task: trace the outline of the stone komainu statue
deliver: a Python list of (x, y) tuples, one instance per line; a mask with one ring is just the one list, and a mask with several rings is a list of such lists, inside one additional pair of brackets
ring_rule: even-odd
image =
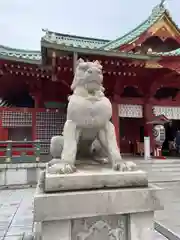
[(129, 171), (134, 170), (135, 164), (131, 162), (123, 162), (117, 144), (114, 127), (110, 120), (112, 116), (112, 107), (108, 98), (104, 95), (102, 67), (98, 61), (92, 62), (85, 62), (81, 59), (77, 62), (77, 66), (75, 74), (71, 87), (73, 93), (69, 98), (69, 103), (67, 109), (67, 120), (64, 126), (63, 136), (54, 136), (51, 140), (50, 152), (54, 159), (49, 162), (49, 172), (54, 173), (71, 173), (75, 171), (75, 162), (77, 158), (84, 158), (89, 157), (104, 163), (111, 162), (114, 170), (125, 171)]

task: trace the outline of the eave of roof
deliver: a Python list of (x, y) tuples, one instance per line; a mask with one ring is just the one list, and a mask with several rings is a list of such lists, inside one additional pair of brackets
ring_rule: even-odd
[(44, 30), (45, 32), (45, 36), (41, 38), (42, 42), (46, 42), (59, 45), (63, 45), (71, 47), (87, 48), (92, 49), (97, 49), (106, 44), (111, 41), (109, 40), (101, 39), (85, 37), (73, 35), (64, 34), (60, 33), (53, 32), (48, 30)]
[(21, 49), (17, 49), (4, 46), (0, 45), (0, 59), (7, 60), (22, 62), (24, 62), (32, 64), (40, 64), (41, 62), (41, 52), (39, 51), (25, 50)]
[(95, 49), (76, 47), (73, 46), (59, 45), (55, 43), (54, 44), (44, 41), (42, 41), (42, 43), (43, 47), (48, 48), (52, 48), (52, 49), (64, 51), (69, 52), (75, 52), (83, 54), (96, 55), (106, 56), (113, 57), (125, 58), (139, 60), (159, 60), (159, 57), (157, 56), (147, 55), (143, 55), (139, 54), (129, 53), (117, 51), (112, 51), (114, 50), (109, 51), (102, 49)]
[(180, 48), (174, 50), (173, 51), (165, 52), (160, 52), (156, 53), (158, 52), (154, 52), (150, 55), (161, 56), (170, 56), (168, 57), (172, 56), (170, 57), (176, 56), (180, 56)]
[(150, 16), (149, 17), (149, 18), (139, 25), (134, 29), (123, 36), (114, 40), (110, 42), (109, 42), (101, 47), (102, 48), (106, 50), (115, 49), (119, 48), (121, 46), (129, 43), (132, 42), (142, 35), (144, 33), (160, 19), (166, 14), (171, 20), (177, 29), (178, 29), (178, 27), (172, 19), (172, 18), (167, 10), (164, 6), (163, 4), (160, 4), (155, 7), (154, 7)]

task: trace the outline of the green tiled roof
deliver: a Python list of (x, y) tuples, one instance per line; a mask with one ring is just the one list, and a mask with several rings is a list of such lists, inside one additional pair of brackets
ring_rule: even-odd
[(166, 52), (160, 52), (158, 53), (154, 52), (150, 54), (152, 55), (161, 56), (180, 56), (180, 48), (177, 49), (172, 51)]
[[(133, 30), (124, 36), (113, 41), (101, 39), (91, 38), (65, 34), (55, 33), (51, 31), (45, 30), (45, 36), (41, 40), (42, 47), (46, 48), (50, 48), (54, 47), (56, 49), (70, 51), (76, 51), (82, 53), (92, 54), (92, 53), (101, 55), (123, 57), (139, 59), (144, 59), (165, 56), (180, 56), (180, 48), (170, 52), (150, 53), (154, 56), (147, 55), (129, 54), (128, 55), (122, 52), (116, 50), (120, 45), (126, 44), (135, 40), (143, 33), (163, 16), (166, 14), (171, 18), (168, 12), (163, 5), (164, 4), (159, 4), (153, 9), (152, 13), (149, 18)], [(0, 59), (10, 60), (35, 64), (41, 64), (42, 60), (42, 55), (43, 55), (40, 51), (36, 51), (17, 49), (6, 47), (0, 45)], [(175, 25), (177, 29), (179, 28)]]
[(164, 5), (160, 4), (153, 9), (151, 14), (147, 20), (146, 20), (134, 29), (125, 35), (106, 44), (101, 47), (102, 48), (106, 50), (115, 49), (136, 39), (137, 38), (147, 30), (155, 23), (161, 18), (166, 11)]
[(41, 52), (39, 51), (30, 51), (26, 50), (18, 49), (11, 48), (0, 45), (0, 59), (10, 60), (19, 61), (23, 61), (31, 63), (33, 63), (37, 64), (41, 62)]
[(72, 35), (57, 33), (52, 32), (47, 30), (44, 30), (46, 33), (44, 37), (42, 39), (42, 44), (43, 42), (43, 41), (48, 42), (54, 44), (69, 46), (74, 47), (82, 48), (97, 49), (109, 42), (109, 40), (99, 39), (93, 38), (83, 37)]

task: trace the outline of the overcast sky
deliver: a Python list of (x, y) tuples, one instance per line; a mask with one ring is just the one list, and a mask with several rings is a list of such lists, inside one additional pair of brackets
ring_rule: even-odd
[[(122, 35), (135, 27), (149, 16), (153, 7), (158, 4), (161, 0), (0, 0), (0, 44), (12, 47), (19, 48), (39, 50), (40, 48), (40, 39), (43, 34), (42, 28), (47, 28), (53, 31), (64, 33), (93, 37), (109, 39), (113, 39)], [(178, 25), (180, 26), (180, 0), (168, 0), (166, 5), (170, 11), (171, 15)]]

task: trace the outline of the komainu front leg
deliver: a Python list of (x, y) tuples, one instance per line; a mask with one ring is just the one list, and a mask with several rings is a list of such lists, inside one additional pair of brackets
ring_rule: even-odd
[(64, 126), (63, 137), (64, 140), (63, 147), (61, 155), (61, 160), (59, 163), (52, 165), (53, 166), (49, 168), (49, 172), (52, 173), (58, 173), (63, 174), (72, 173), (76, 171), (75, 164), (77, 149), (77, 144), (79, 140), (79, 135), (80, 131), (77, 129), (76, 125), (73, 121), (67, 120)]
[(50, 153), (53, 158), (52, 160), (48, 162), (48, 166), (51, 166), (55, 164), (60, 163), (61, 155), (64, 143), (64, 141), (63, 136), (54, 136), (51, 138), (50, 147)]
[(116, 138), (115, 133), (114, 125), (110, 122), (108, 122), (105, 127), (105, 128), (100, 130), (99, 133), (99, 139), (102, 145), (106, 150), (108, 154), (108, 156), (112, 164), (113, 169), (117, 171), (133, 171), (137, 165), (132, 162), (124, 161), (123, 161), (118, 147)]

